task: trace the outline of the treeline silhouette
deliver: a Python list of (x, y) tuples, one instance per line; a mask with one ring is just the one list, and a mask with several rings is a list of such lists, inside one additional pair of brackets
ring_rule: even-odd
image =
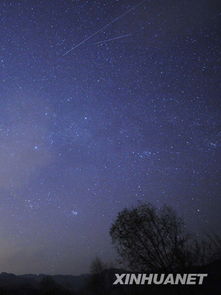
[[(30, 275), (18, 276), (4, 273), (0, 274), (0, 295), (70, 295), (116, 295), (121, 294), (125, 295), (162, 294), (221, 294), (221, 240), (219, 236), (214, 234), (210, 234), (203, 238), (199, 238), (195, 235), (189, 233), (183, 219), (179, 217), (173, 209), (167, 206), (158, 209), (151, 205), (145, 203), (129, 209), (125, 209), (120, 212), (110, 228), (110, 236), (119, 256), (120, 267), (115, 267), (111, 264), (104, 263), (97, 256), (91, 264), (90, 274), (81, 276), (61, 276)], [(130, 273), (208, 273), (208, 277), (205, 281), (203, 285), (137, 285), (113, 285), (115, 278), (115, 273)]]

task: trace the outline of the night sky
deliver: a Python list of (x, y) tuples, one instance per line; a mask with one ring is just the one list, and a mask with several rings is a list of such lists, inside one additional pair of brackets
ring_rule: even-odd
[(184, 218), (190, 230), (201, 232), (220, 231), (221, 126), (220, 47), (220, 8), (215, 0), (148, 0), (140, 2), (133, 0), (52, 0), (27, 0), (19, 1), (1, 0), (0, 5), (0, 68), (1, 89), (0, 94), (0, 257), (1, 271), (20, 273), (62, 273), (78, 274), (88, 272), (90, 263), (96, 255), (105, 261), (114, 261), (115, 254), (108, 231), (118, 212), (127, 206), (136, 205), (141, 201), (149, 202), (158, 207), (168, 203)]

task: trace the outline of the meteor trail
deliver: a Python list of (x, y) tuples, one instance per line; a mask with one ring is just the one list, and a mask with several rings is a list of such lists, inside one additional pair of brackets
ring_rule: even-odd
[(133, 10), (135, 9), (144, 3), (147, 0), (143, 0), (136, 5), (132, 7), (123, 13), (119, 16), (113, 19), (112, 21), (105, 25), (97, 31), (90, 35), (86, 38), (84, 39), (80, 42), (64, 53), (63, 56), (65, 56), (83, 44), (96, 35), (100, 32), (102, 31), (117, 21), (122, 18)]
[(95, 42), (95, 44), (101, 44), (109, 42), (115, 40), (125, 38), (131, 36), (131, 34), (126, 34), (119, 36), (108, 39), (101, 41)]

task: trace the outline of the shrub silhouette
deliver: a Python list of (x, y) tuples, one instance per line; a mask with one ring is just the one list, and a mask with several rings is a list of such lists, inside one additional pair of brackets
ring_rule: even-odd
[(205, 251), (208, 247), (208, 243), (204, 246), (191, 235), (186, 232), (184, 222), (175, 212), (172, 208), (165, 206), (161, 209), (157, 209), (150, 204), (142, 204), (134, 208), (125, 209), (118, 214), (117, 218), (111, 227), (110, 234), (120, 256), (123, 262), (134, 271), (180, 271), (205, 262)]
[(104, 272), (106, 268), (106, 265), (97, 257), (92, 261), (90, 269), (91, 276), (88, 287), (92, 292), (92, 294), (94, 294), (101, 295), (105, 293), (106, 286), (105, 285), (105, 274)]

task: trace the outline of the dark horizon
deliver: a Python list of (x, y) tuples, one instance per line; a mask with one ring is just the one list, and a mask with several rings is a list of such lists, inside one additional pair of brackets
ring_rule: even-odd
[(1, 272), (20, 274), (35, 273), (79, 275), (89, 272), (91, 262), (97, 256), (106, 262), (116, 263), (116, 252), (112, 245), (109, 230), (119, 211), (126, 207), (135, 206), (141, 202), (149, 202), (158, 208), (165, 204), (173, 207), (179, 216), (183, 217), (188, 229), (202, 236), (206, 233), (221, 233), (220, 227), (221, 123), (220, 82), (220, 28), (219, 24), (220, 4), (214, 0), (178, 1), (128, 0), (80, 1), (76, 0), (52, 1), (33, 0), (4, 1), (0, 2), (1, 14), (1, 40), (0, 159), (0, 250)]

